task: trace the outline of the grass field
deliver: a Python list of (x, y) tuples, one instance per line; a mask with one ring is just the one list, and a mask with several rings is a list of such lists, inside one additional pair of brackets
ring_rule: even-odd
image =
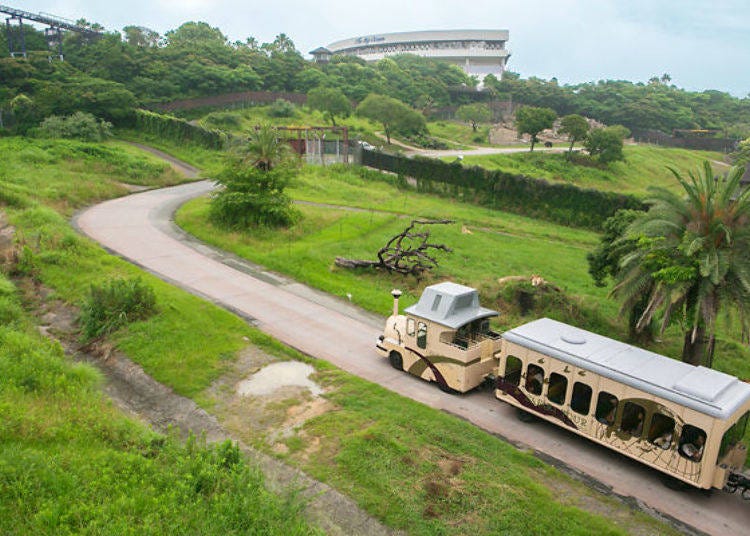
[[(246, 465), (235, 446), (228, 443), (213, 447), (194, 439), (185, 444), (172, 437), (164, 437), (125, 417), (101, 392), (103, 380), (94, 367), (70, 362), (59, 344), (42, 337), (22, 306), (22, 294), (0, 273), (0, 406), (4, 420), (0, 432), (0, 531), (4, 534), (226, 534), (253, 528), (257, 534), (310, 534), (316, 532), (301, 518), (301, 504), (291, 496), (279, 496), (266, 492), (260, 472)], [(76, 305), (92, 283), (124, 276), (141, 276), (156, 290), (160, 314), (152, 320), (133, 325), (114, 336), (114, 341), (131, 351), (147, 370), (187, 396), (196, 393), (221, 372), (237, 350), (246, 346), (243, 336), (268, 340), (236, 317), (144, 274), (74, 233), (65, 217), (85, 204), (125, 193), (122, 182), (158, 187), (183, 180), (166, 166), (120, 143), (92, 144), (0, 138), (0, 201), (16, 229), (22, 253), (17, 269), (24, 275), (23, 283), (40, 282), (54, 291), (48, 299), (60, 299)]]
[[(3, 450), (0, 466), (4, 532), (82, 532), (86, 522), (93, 532), (181, 532), (226, 534), (250, 517), (259, 534), (294, 534), (311, 530), (299, 521), (297, 505), (267, 494), (245, 469), (227, 469), (227, 459), (235, 459), (227, 445), (214, 452), (189, 444), (186, 448), (156, 436), (122, 418), (101, 398), (98, 375), (91, 368), (70, 365), (54, 347), (60, 366), (37, 381), (29, 368), (9, 358), (41, 346), (36, 338), (13, 349), (0, 363), (8, 382), (0, 384), (3, 413), (12, 417), (8, 435), (1, 434)], [(673, 533), (670, 528), (603, 496), (469, 424), (352, 377), (324, 363), (314, 362), (318, 380), (337, 409), (313, 419), (286, 440), (291, 448), (287, 459), (352, 496), (359, 504), (391, 525), (415, 534), (443, 534), (552, 533), (562, 525), (570, 534), (625, 534), (635, 526), (643, 533)], [(20, 178), (33, 171), (45, 178), (50, 190), (21, 193), (7, 210), (29, 249), (23, 265), (30, 276), (53, 289), (53, 298), (79, 304), (90, 283), (138, 275), (157, 292), (158, 315), (117, 331), (110, 339), (155, 377), (178, 392), (205, 402), (205, 389), (235, 361), (237, 352), (249, 343), (279, 359), (304, 358), (262, 335), (231, 314), (159, 281), (76, 235), (59, 213), (44, 205), (60, 200), (47, 192), (64, 190), (67, 181), (78, 182), (81, 189), (98, 181), (73, 168), (60, 170), (57, 164), (25, 166), (11, 155), (6, 161)], [(99, 420), (97, 406), (62, 379), (68, 374), (107, 409)], [(304, 454), (304, 433), (318, 436), (322, 450), (310, 459)], [(34, 382), (55, 386), (50, 403), (41, 399)], [(99, 196), (118, 195), (119, 177), (115, 173)], [(67, 212), (79, 207), (82, 200), (62, 204)], [(158, 513), (160, 523), (145, 512), (149, 508)], [(337, 232), (328, 230), (329, 240), (338, 240)], [(12, 314), (22, 314), (16, 299)], [(558, 489), (569, 490), (565, 496), (557, 496)], [(97, 506), (107, 497), (107, 507)], [(72, 366), (71, 373), (58, 371)]]
[[(632, 194), (645, 197), (649, 186), (659, 186), (676, 189), (677, 184), (667, 167), (674, 167), (684, 174), (689, 170), (695, 170), (706, 160), (711, 160), (717, 173), (726, 171), (730, 168), (718, 163), (723, 161), (724, 155), (719, 153), (660, 147), (651, 145), (629, 145), (624, 148), (625, 161), (612, 163), (607, 167), (586, 166), (569, 162), (562, 153), (526, 152), (507, 154), (481, 155), (466, 155), (462, 163), (466, 166), (478, 166), (490, 169), (499, 169), (505, 171), (558, 182), (566, 182), (581, 187)], [(447, 161), (456, 157), (446, 157)]]

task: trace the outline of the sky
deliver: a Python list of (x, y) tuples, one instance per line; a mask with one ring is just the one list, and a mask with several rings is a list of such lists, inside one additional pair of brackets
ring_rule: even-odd
[(260, 42), (270, 42), (278, 33), (286, 33), (307, 58), (309, 50), (346, 38), (400, 31), (443, 29), (508, 29), (510, 37), (507, 46), (512, 54), (507, 67), (524, 77), (557, 78), (559, 82), (569, 84), (610, 79), (643, 82), (667, 72), (675, 85), (691, 90), (718, 89), (742, 98), (750, 95), (750, 0), (532, 0), (443, 0), (264, 0), (0, 0), (0, 4), (36, 13), (43, 12), (75, 20), (82, 18), (102, 24), (109, 31), (119, 30), (128, 25), (145, 26), (162, 34), (187, 21), (204, 21), (219, 29), (233, 41), (254, 37)]

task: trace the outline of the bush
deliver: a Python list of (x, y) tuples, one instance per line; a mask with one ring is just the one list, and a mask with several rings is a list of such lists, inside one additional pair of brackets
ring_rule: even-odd
[(211, 130), (192, 124), (187, 120), (139, 109), (136, 112), (136, 125), (137, 129), (160, 137), (164, 137), (179, 142), (192, 142), (210, 149), (223, 149), (227, 142), (227, 135), (217, 130)]
[(154, 291), (151, 287), (143, 283), (139, 278), (124, 280), (120, 278), (100, 286), (91, 284), (90, 293), (82, 306), (79, 320), (82, 326), (84, 338), (89, 339), (108, 334), (131, 322), (145, 319), (156, 313), (156, 299)]
[(112, 136), (111, 130), (112, 126), (109, 122), (99, 120), (91, 114), (86, 112), (77, 112), (72, 115), (66, 117), (54, 115), (46, 118), (40, 125), (36, 132), (39, 137), (75, 139), (91, 142), (99, 142)]
[(291, 225), (299, 219), (301, 215), (293, 206), (292, 200), (283, 192), (290, 178), (290, 171), (282, 166), (267, 171), (240, 163), (234, 163), (226, 168), (216, 179), (224, 187), (214, 193), (211, 201), (210, 218), (214, 223), (230, 229), (244, 229), (254, 226), (278, 227)]
[(272, 117), (279, 118), (283, 118), (294, 117), (296, 114), (296, 107), (294, 104), (287, 100), (279, 98), (274, 101), (270, 106), (268, 111), (268, 115)]
[(584, 146), (591, 156), (596, 156), (601, 164), (607, 164), (611, 162), (624, 160), (623, 147), (623, 136), (630, 132), (620, 125), (609, 127), (592, 129), (588, 134), (584, 143)]

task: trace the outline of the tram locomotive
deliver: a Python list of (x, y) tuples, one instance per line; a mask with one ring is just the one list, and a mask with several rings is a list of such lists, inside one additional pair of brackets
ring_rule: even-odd
[(489, 319), (500, 313), (480, 306), (477, 290), (446, 281), (426, 288), (418, 302), (399, 314), (400, 291), (393, 290), (394, 309), (375, 348), (395, 368), (436, 383), (446, 392), (463, 393), (491, 380), (496, 398), (516, 407), (522, 420), (544, 419), (644, 463), (680, 482), (701, 489), (719, 488), (731, 492), (737, 491), (750, 500), (750, 479), (742, 473), (747, 457), (747, 447), (742, 441), (750, 416), (750, 384), (713, 369), (697, 367), (548, 318), (538, 319), (500, 334), (490, 329)]

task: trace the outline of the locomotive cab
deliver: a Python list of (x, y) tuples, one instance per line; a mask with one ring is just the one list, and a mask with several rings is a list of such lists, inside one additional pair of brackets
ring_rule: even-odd
[(495, 353), (500, 350), (500, 335), (490, 329), (489, 319), (499, 313), (480, 306), (478, 294), (475, 289), (448, 282), (426, 287), (418, 303), (406, 309), (402, 316), (398, 311), (398, 301), (401, 291), (393, 291), (394, 301), (394, 312), (387, 320), (383, 335), (379, 339), (377, 347), (381, 355), (388, 358), (393, 367), (437, 383), (445, 391), (466, 392), (479, 385), (496, 366)]

